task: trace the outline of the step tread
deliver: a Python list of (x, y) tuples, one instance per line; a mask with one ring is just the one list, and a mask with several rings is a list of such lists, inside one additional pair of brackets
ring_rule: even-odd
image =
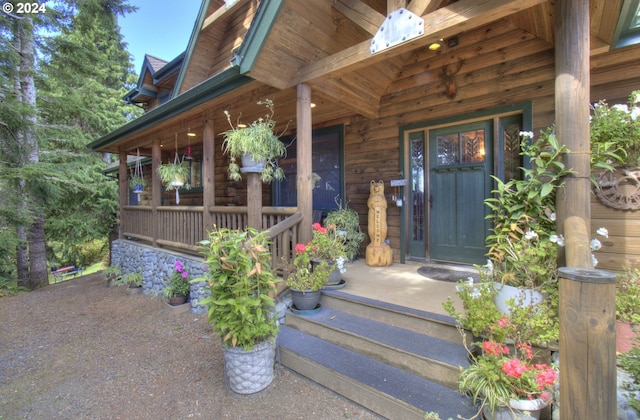
[(316, 313), (304, 316), (305, 319), (333, 328), (339, 329), (389, 346), (433, 360), (454, 366), (465, 367), (469, 365), (469, 361), (467, 352), (462, 344), (457, 345), (448, 341), (393, 326), (377, 321), (329, 308), (323, 307)]
[(286, 326), (281, 326), (278, 338), (279, 345), (295, 353), (327, 368), (340, 373), (396, 399), (404, 402), (426, 412), (434, 411), (444, 418), (457, 418), (458, 413), (468, 419), (477, 413), (470, 399), (451, 389), (413, 374), (378, 361), (353, 351)]
[(449, 316), (421, 310), (373, 299), (368, 298), (351, 294), (338, 290), (323, 290), (322, 293), (329, 296), (340, 298), (390, 311), (425, 319), (450, 325), (455, 327), (455, 319)]

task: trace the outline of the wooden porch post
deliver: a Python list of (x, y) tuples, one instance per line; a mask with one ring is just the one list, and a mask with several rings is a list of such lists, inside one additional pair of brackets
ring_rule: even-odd
[(161, 204), (162, 187), (160, 178), (157, 172), (157, 170), (161, 163), (161, 154), (160, 139), (154, 139), (152, 143), (152, 215), (153, 237), (152, 241), (153, 247), (157, 246), (158, 231), (157, 214), (157, 209)]
[(202, 169), (203, 201), (203, 237), (207, 238), (206, 233), (213, 228), (213, 217), (209, 210), (211, 206), (215, 205), (215, 186), (214, 181), (215, 163), (215, 141), (213, 120), (210, 110), (205, 112), (203, 120), (203, 146)]
[(118, 185), (119, 197), (120, 223), (120, 228), (118, 234), (118, 238), (122, 240), (122, 227), (123, 207), (128, 205), (128, 174), (127, 159), (127, 155), (126, 151), (120, 151), (119, 156), (119, 173), (118, 171), (119, 179)]
[[(597, 279), (600, 270), (592, 270), (590, 261), (571, 256), (574, 264), (589, 265), (572, 273), (561, 268), (559, 312), (560, 320), (560, 419), (584, 418), (615, 418), (616, 402), (615, 329), (615, 278)], [(572, 221), (565, 227), (573, 231), (564, 231), (565, 237), (584, 236), (574, 231), (573, 226), (590, 226), (590, 153), (589, 108), (590, 95), (589, 52), (590, 47), (589, 0), (561, 0), (556, 3), (555, 28), (555, 57), (556, 73), (555, 88), (556, 134), (560, 143), (566, 145), (569, 151), (564, 160), (566, 166), (575, 172), (566, 177), (564, 186), (557, 198), (557, 224), (559, 232), (563, 232), (565, 221), (570, 217), (581, 220)], [(558, 264), (564, 264), (562, 256)], [(573, 244), (580, 246), (589, 246), (585, 244)]]
[(303, 215), (299, 237), (300, 243), (307, 243), (311, 241), (312, 237), (312, 233), (311, 226), (313, 211), (312, 178), (312, 128), (311, 105), (311, 94), (310, 87), (305, 84), (298, 84), (297, 89), (297, 175), (296, 181), (297, 191), (297, 205), (298, 209)]
[(590, 43), (589, 8), (589, 0), (563, 0), (557, 3), (555, 26), (555, 61), (556, 69), (555, 92), (556, 132), (559, 143), (567, 146), (569, 152), (564, 159), (564, 163), (575, 172), (566, 177), (564, 189), (560, 189), (557, 200), (557, 232), (563, 232), (563, 224), (567, 217), (574, 216), (582, 218), (586, 226), (590, 226), (590, 143), (589, 120), (590, 83), (589, 54)]
[(247, 210), (248, 212), (248, 226), (262, 231), (262, 187), (261, 174), (256, 172), (247, 173), (247, 192), (248, 198), (247, 202), (248, 206)]

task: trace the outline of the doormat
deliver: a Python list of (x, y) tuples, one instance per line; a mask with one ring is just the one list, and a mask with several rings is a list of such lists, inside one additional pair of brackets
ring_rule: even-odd
[(479, 275), (476, 273), (466, 271), (454, 270), (436, 267), (425, 266), (421, 266), (417, 271), (421, 275), (430, 279), (435, 280), (450, 282), (456, 282), (460, 280), (465, 280), (469, 277), (473, 278), (476, 283), (479, 279)]

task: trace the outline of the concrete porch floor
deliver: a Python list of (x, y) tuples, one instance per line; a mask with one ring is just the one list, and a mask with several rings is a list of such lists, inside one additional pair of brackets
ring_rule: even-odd
[(347, 285), (340, 291), (358, 296), (443, 315), (448, 315), (444, 310), (442, 305), (450, 295), (457, 304), (458, 310), (462, 307), (459, 300), (455, 294), (455, 282), (450, 282), (430, 279), (418, 273), (418, 269), (422, 266), (437, 266), (460, 271), (460, 278), (465, 279), (469, 274), (478, 273), (474, 266), (469, 266), (410, 261), (404, 264), (394, 263), (387, 267), (371, 267), (367, 265), (364, 258), (360, 258), (351, 263), (344, 264), (347, 271), (343, 277)]

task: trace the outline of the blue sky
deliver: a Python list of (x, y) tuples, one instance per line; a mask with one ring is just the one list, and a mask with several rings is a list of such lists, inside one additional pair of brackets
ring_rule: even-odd
[(129, 0), (130, 5), (138, 7), (138, 11), (128, 14), (125, 18), (119, 17), (118, 21), (124, 40), (128, 45), (127, 49), (133, 57), (135, 71), (139, 74), (145, 54), (149, 54), (165, 60), (170, 61), (186, 49), (201, 2), (200, 0)]

